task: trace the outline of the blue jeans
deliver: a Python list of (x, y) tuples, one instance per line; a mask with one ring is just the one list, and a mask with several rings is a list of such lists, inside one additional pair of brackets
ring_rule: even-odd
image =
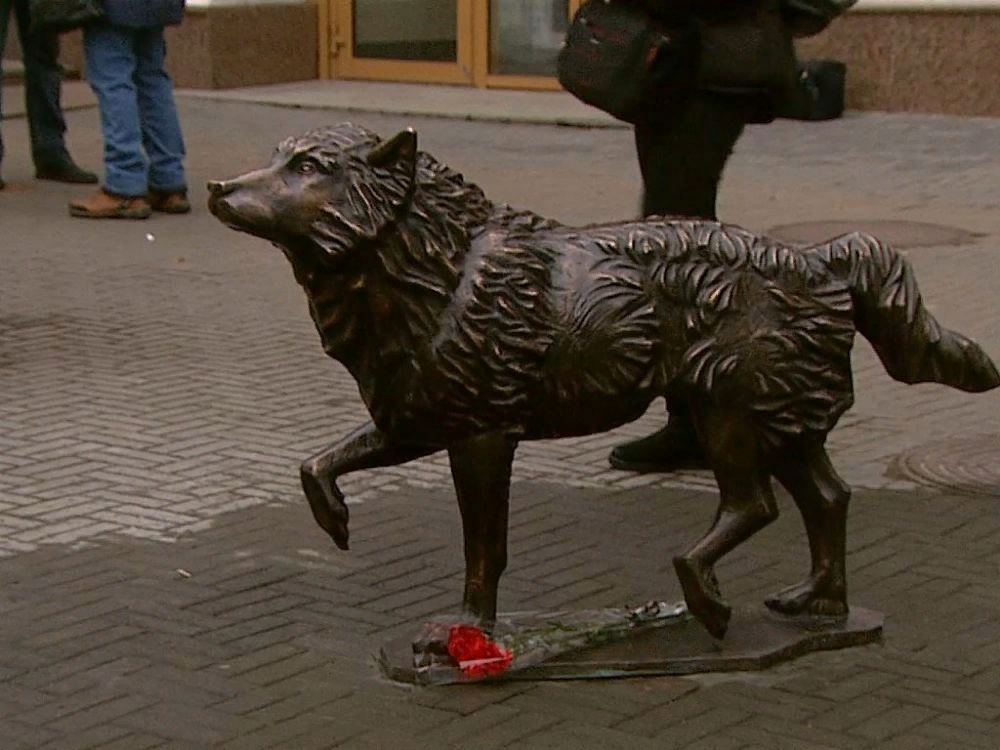
[[(30, 34), (29, 29), (30, 22), (28, 0), (0, 0), (0, 53), (4, 49), (10, 17), (13, 10), (21, 43), (25, 75), (25, 97), (33, 161), (37, 167), (57, 165), (69, 160), (64, 137), (66, 125), (60, 106), (62, 71), (57, 62), (59, 47), (58, 35), (52, 34)], [(0, 139), (0, 162), (2, 162), (4, 151), (2, 139)]]
[(183, 164), (185, 149), (173, 94), (172, 82), (164, 67), (166, 50), (163, 28), (128, 28), (101, 23), (84, 28), (84, 48), (88, 80), (98, 100), (104, 141), (105, 189), (110, 193), (125, 197), (145, 196), (149, 191), (172, 192), (186, 190), (186, 181)]

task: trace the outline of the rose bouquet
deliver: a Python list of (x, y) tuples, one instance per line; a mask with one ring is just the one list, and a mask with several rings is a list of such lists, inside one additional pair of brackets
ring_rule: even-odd
[(642, 606), (569, 612), (535, 613), (513, 613), (498, 619), (492, 630), (488, 631), (479, 626), (459, 619), (430, 622), (421, 641), (446, 644), (447, 658), (441, 658), (416, 667), (421, 682), (433, 684), (476, 681), (510, 674), (542, 663), (548, 659), (573, 651), (607, 644), (647, 630), (678, 622), (687, 617), (685, 604), (670, 605), (663, 602), (650, 602)]

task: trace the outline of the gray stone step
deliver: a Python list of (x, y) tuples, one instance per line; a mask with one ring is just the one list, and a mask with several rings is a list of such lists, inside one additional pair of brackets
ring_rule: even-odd
[(19, 60), (3, 59), (2, 76), (0, 80), (3, 83), (18, 83), (23, 81), (24, 73), (24, 68), (23, 63)]
[[(0, 77), (0, 81), (5, 84), (22, 82), (24, 77), (24, 65), (20, 60), (4, 59), (2, 67), (2, 77)], [(77, 80), (81, 78), (80, 70), (74, 67), (70, 67), (63, 65), (64, 78), (68, 80)]]

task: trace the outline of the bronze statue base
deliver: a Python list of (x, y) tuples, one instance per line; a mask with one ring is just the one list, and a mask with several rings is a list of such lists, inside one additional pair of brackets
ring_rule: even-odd
[[(624, 640), (555, 656), (540, 664), (477, 680), (465, 677), (454, 667), (450, 680), (438, 670), (433, 683), (444, 684), (484, 681), (593, 679), (761, 670), (815, 651), (842, 649), (881, 641), (884, 618), (881, 613), (855, 606), (845, 617), (786, 617), (773, 613), (761, 606), (734, 607), (731, 624), (724, 641), (713, 639), (695, 619), (688, 617), (674, 624), (646, 631)], [(381, 647), (377, 659), (383, 674), (394, 681), (423, 685), (428, 682), (421, 670), (414, 667), (412, 638), (401, 637)]]

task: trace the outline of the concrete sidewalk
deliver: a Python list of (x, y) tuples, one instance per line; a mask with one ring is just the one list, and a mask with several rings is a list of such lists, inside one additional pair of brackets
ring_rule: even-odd
[[(485, 90), (454, 86), (347, 81), (316, 81), (219, 90), (177, 89), (177, 97), (222, 102), (236, 102), (282, 107), (407, 116), (429, 116), (476, 121), (503, 123), (507, 122), (606, 128), (626, 128), (630, 127), (591, 107), (586, 106), (565, 92), (536, 92), (493, 89)], [(66, 81), (63, 85), (62, 106), (67, 111), (96, 106), (96, 101), (86, 81)], [(12, 76), (3, 83), (3, 120), (25, 116), (22, 82)]]
[(485, 122), (546, 124), (591, 127), (631, 128), (625, 124), (594, 108), (587, 106), (565, 92), (540, 92), (497, 89), (481, 89), (459, 86), (352, 81), (343, 80), (316, 81), (224, 90), (180, 90), (180, 96), (216, 101), (240, 102), (294, 108), (323, 109), (405, 116), (432, 116)]
[[(349, 118), (385, 134), (416, 126), (422, 146), (478, 182), (492, 196), (577, 224), (633, 215), (640, 191), (630, 132), (614, 128), (564, 128), (337, 110), (295, 109), (182, 96), (194, 214), (135, 222), (88, 222), (67, 217), (66, 202), (89, 189), (33, 181), (25, 120), (4, 121), (6, 191), (0, 192), (0, 374), (0, 747), (29, 750), (412, 749), (435, 748), (769, 750), (961, 750), (1000, 747), (1000, 485), (996, 477), (1000, 395), (972, 396), (933, 386), (904, 387), (889, 379), (865, 343), (854, 354), (858, 402), (831, 437), (832, 460), (854, 488), (848, 550), (851, 602), (887, 614), (884, 645), (812, 656), (759, 674), (406, 690), (379, 678), (370, 656), (387, 639), (414, 633), (429, 616), (455, 610), (461, 590), (460, 524), (444, 456), (350, 476), (341, 484), (351, 503), (352, 550), (343, 554), (315, 527), (298, 489), (297, 463), (366, 419), (354, 382), (324, 356), (285, 258), (267, 243), (226, 230), (204, 210), (205, 184), (265, 162), (281, 137)], [(782, 123), (749, 129), (724, 180), (721, 213), (756, 231), (802, 220), (932, 221), (974, 233), (962, 242), (909, 249), (927, 303), (943, 322), (1000, 353), (995, 296), (1000, 284), (1000, 120), (854, 114), (832, 124)], [(637, 422), (607, 435), (522, 445), (515, 465), (509, 571), (501, 583), (501, 609), (605, 606), (680, 597), (669, 559), (709, 525), (716, 506), (713, 481), (703, 473), (639, 477), (608, 469), (605, 456), (613, 443), (662, 424), (662, 404)], [(801, 524), (788, 498), (781, 497), (782, 518), (720, 564), (721, 588), (734, 603), (752, 603), (803, 575), (809, 560)], [(71, 150), (84, 167), (100, 165), (101, 141), (95, 109), (68, 113)]]

